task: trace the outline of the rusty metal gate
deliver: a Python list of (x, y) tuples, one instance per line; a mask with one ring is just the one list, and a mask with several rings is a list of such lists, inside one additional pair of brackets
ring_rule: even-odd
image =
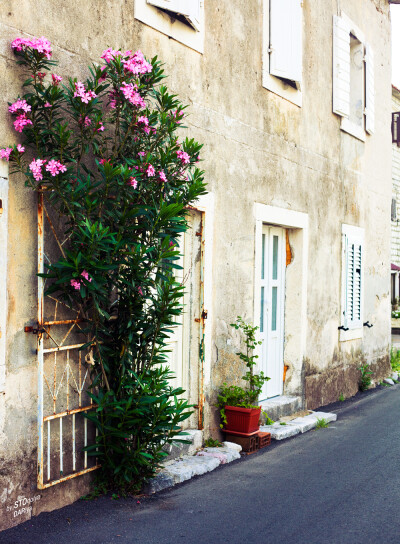
[[(98, 466), (95, 458), (82, 451), (84, 447), (95, 442), (95, 430), (93, 425), (84, 417), (84, 413), (95, 408), (87, 392), (90, 385), (91, 351), (78, 349), (87, 341), (81, 330), (83, 320), (79, 310), (74, 309), (55, 297), (45, 295), (46, 279), (38, 276), (38, 304), (37, 327), (26, 327), (25, 331), (37, 333), (38, 389), (38, 463), (37, 486), (42, 489), (55, 485), (72, 478), (95, 470)], [(69, 238), (64, 233), (62, 221), (50, 208), (46, 208), (43, 192), (38, 192), (38, 274), (44, 273), (46, 263), (56, 262), (64, 252), (64, 247)]]

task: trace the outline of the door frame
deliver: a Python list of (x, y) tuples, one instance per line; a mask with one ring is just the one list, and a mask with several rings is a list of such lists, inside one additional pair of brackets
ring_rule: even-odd
[[(308, 262), (309, 226), (308, 214), (291, 210), (263, 204), (255, 202), (253, 209), (253, 215), (255, 223), (254, 252), (255, 250), (254, 267), (253, 319), (254, 325), (259, 325), (260, 315), (260, 297), (261, 283), (260, 278), (261, 262), (262, 224), (292, 229), (296, 236), (295, 255), (297, 274), (295, 282), (289, 282), (286, 277), (286, 291), (285, 320), (286, 336), (284, 346), (284, 362), (290, 361), (290, 372), (293, 377), (289, 387), (284, 386), (283, 394), (301, 394), (304, 390), (302, 375), (303, 360), (306, 354), (307, 324), (307, 304)], [(258, 361), (261, 361), (261, 351), (259, 345), (254, 352), (259, 357)], [(257, 370), (261, 370), (260, 365)]]

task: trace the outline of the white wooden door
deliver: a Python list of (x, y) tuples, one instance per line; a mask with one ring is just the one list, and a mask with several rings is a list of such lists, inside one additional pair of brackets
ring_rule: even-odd
[(261, 261), (260, 325), (260, 339), (262, 340), (260, 368), (270, 379), (264, 386), (260, 400), (280, 395), (283, 390), (283, 355), (284, 331), (285, 260), (286, 251), (285, 240), (285, 229), (263, 225), (262, 236)]
[(176, 387), (181, 387), (185, 390), (183, 397), (191, 404), (197, 407), (192, 416), (183, 423), (183, 427), (195, 428), (198, 424), (198, 412), (200, 381), (200, 346), (202, 334), (202, 321), (203, 301), (201, 275), (202, 259), (201, 245), (202, 241), (202, 213), (192, 209), (187, 216), (189, 227), (185, 234), (180, 237), (179, 244), (180, 258), (177, 263), (183, 268), (175, 270), (175, 279), (184, 285), (185, 293), (182, 301), (183, 305), (183, 313), (176, 320), (176, 324), (172, 328), (172, 332), (167, 343), (170, 351), (168, 357), (168, 365), (174, 375), (170, 383)]

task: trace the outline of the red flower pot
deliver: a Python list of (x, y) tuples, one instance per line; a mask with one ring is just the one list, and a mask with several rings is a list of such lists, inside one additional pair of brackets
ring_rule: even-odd
[(226, 431), (233, 431), (243, 433), (249, 433), (256, 432), (259, 428), (259, 423), (261, 408), (261, 406), (256, 408), (245, 408), (241, 407), (225, 406), (225, 413), (227, 421), (225, 428)]

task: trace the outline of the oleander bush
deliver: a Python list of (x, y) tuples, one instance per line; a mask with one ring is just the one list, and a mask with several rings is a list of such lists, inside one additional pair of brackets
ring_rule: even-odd
[(84, 331), (87, 338), (83, 348), (91, 350), (93, 365), (91, 395), (98, 408), (87, 415), (98, 428), (97, 443), (87, 448), (101, 463), (100, 479), (104, 488), (115, 488), (122, 492), (136, 491), (156, 470), (164, 456), (163, 446), (179, 432), (181, 422), (190, 415), (190, 408), (182, 396), (182, 389), (172, 387), (166, 342), (177, 317), (182, 311), (183, 286), (175, 280), (174, 272), (179, 256), (178, 239), (187, 228), (186, 211), (205, 190), (202, 171), (197, 167), (201, 145), (192, 139), (179, 140), (177, 134), (182, 126), (186, 107), (162, 83), (165, 76), (157, 58), (148, 61), (140, 51), (104, 50), (101, 63), (89, 67), (88, 77), (84, 82), (73, 78), (64, 79), (53, 71), (57, 64), (52, 58), (51, 43), (44, 38), (34, 39), (17, 38), (11, 46), (26, 77), (21, 95), (9, 107), (15, 129), (21, 136), (21, 143), (0, 150), (0, 157), (10, 162), (13, 172), (22, 173), (29, 188), (43, 193), (47, 205), (63, 218), (68, 239), (61, 257), (44, 271), (48, 286), (46, 294), (54, 294), (72, 308), (79, 308), (85, 320)]

